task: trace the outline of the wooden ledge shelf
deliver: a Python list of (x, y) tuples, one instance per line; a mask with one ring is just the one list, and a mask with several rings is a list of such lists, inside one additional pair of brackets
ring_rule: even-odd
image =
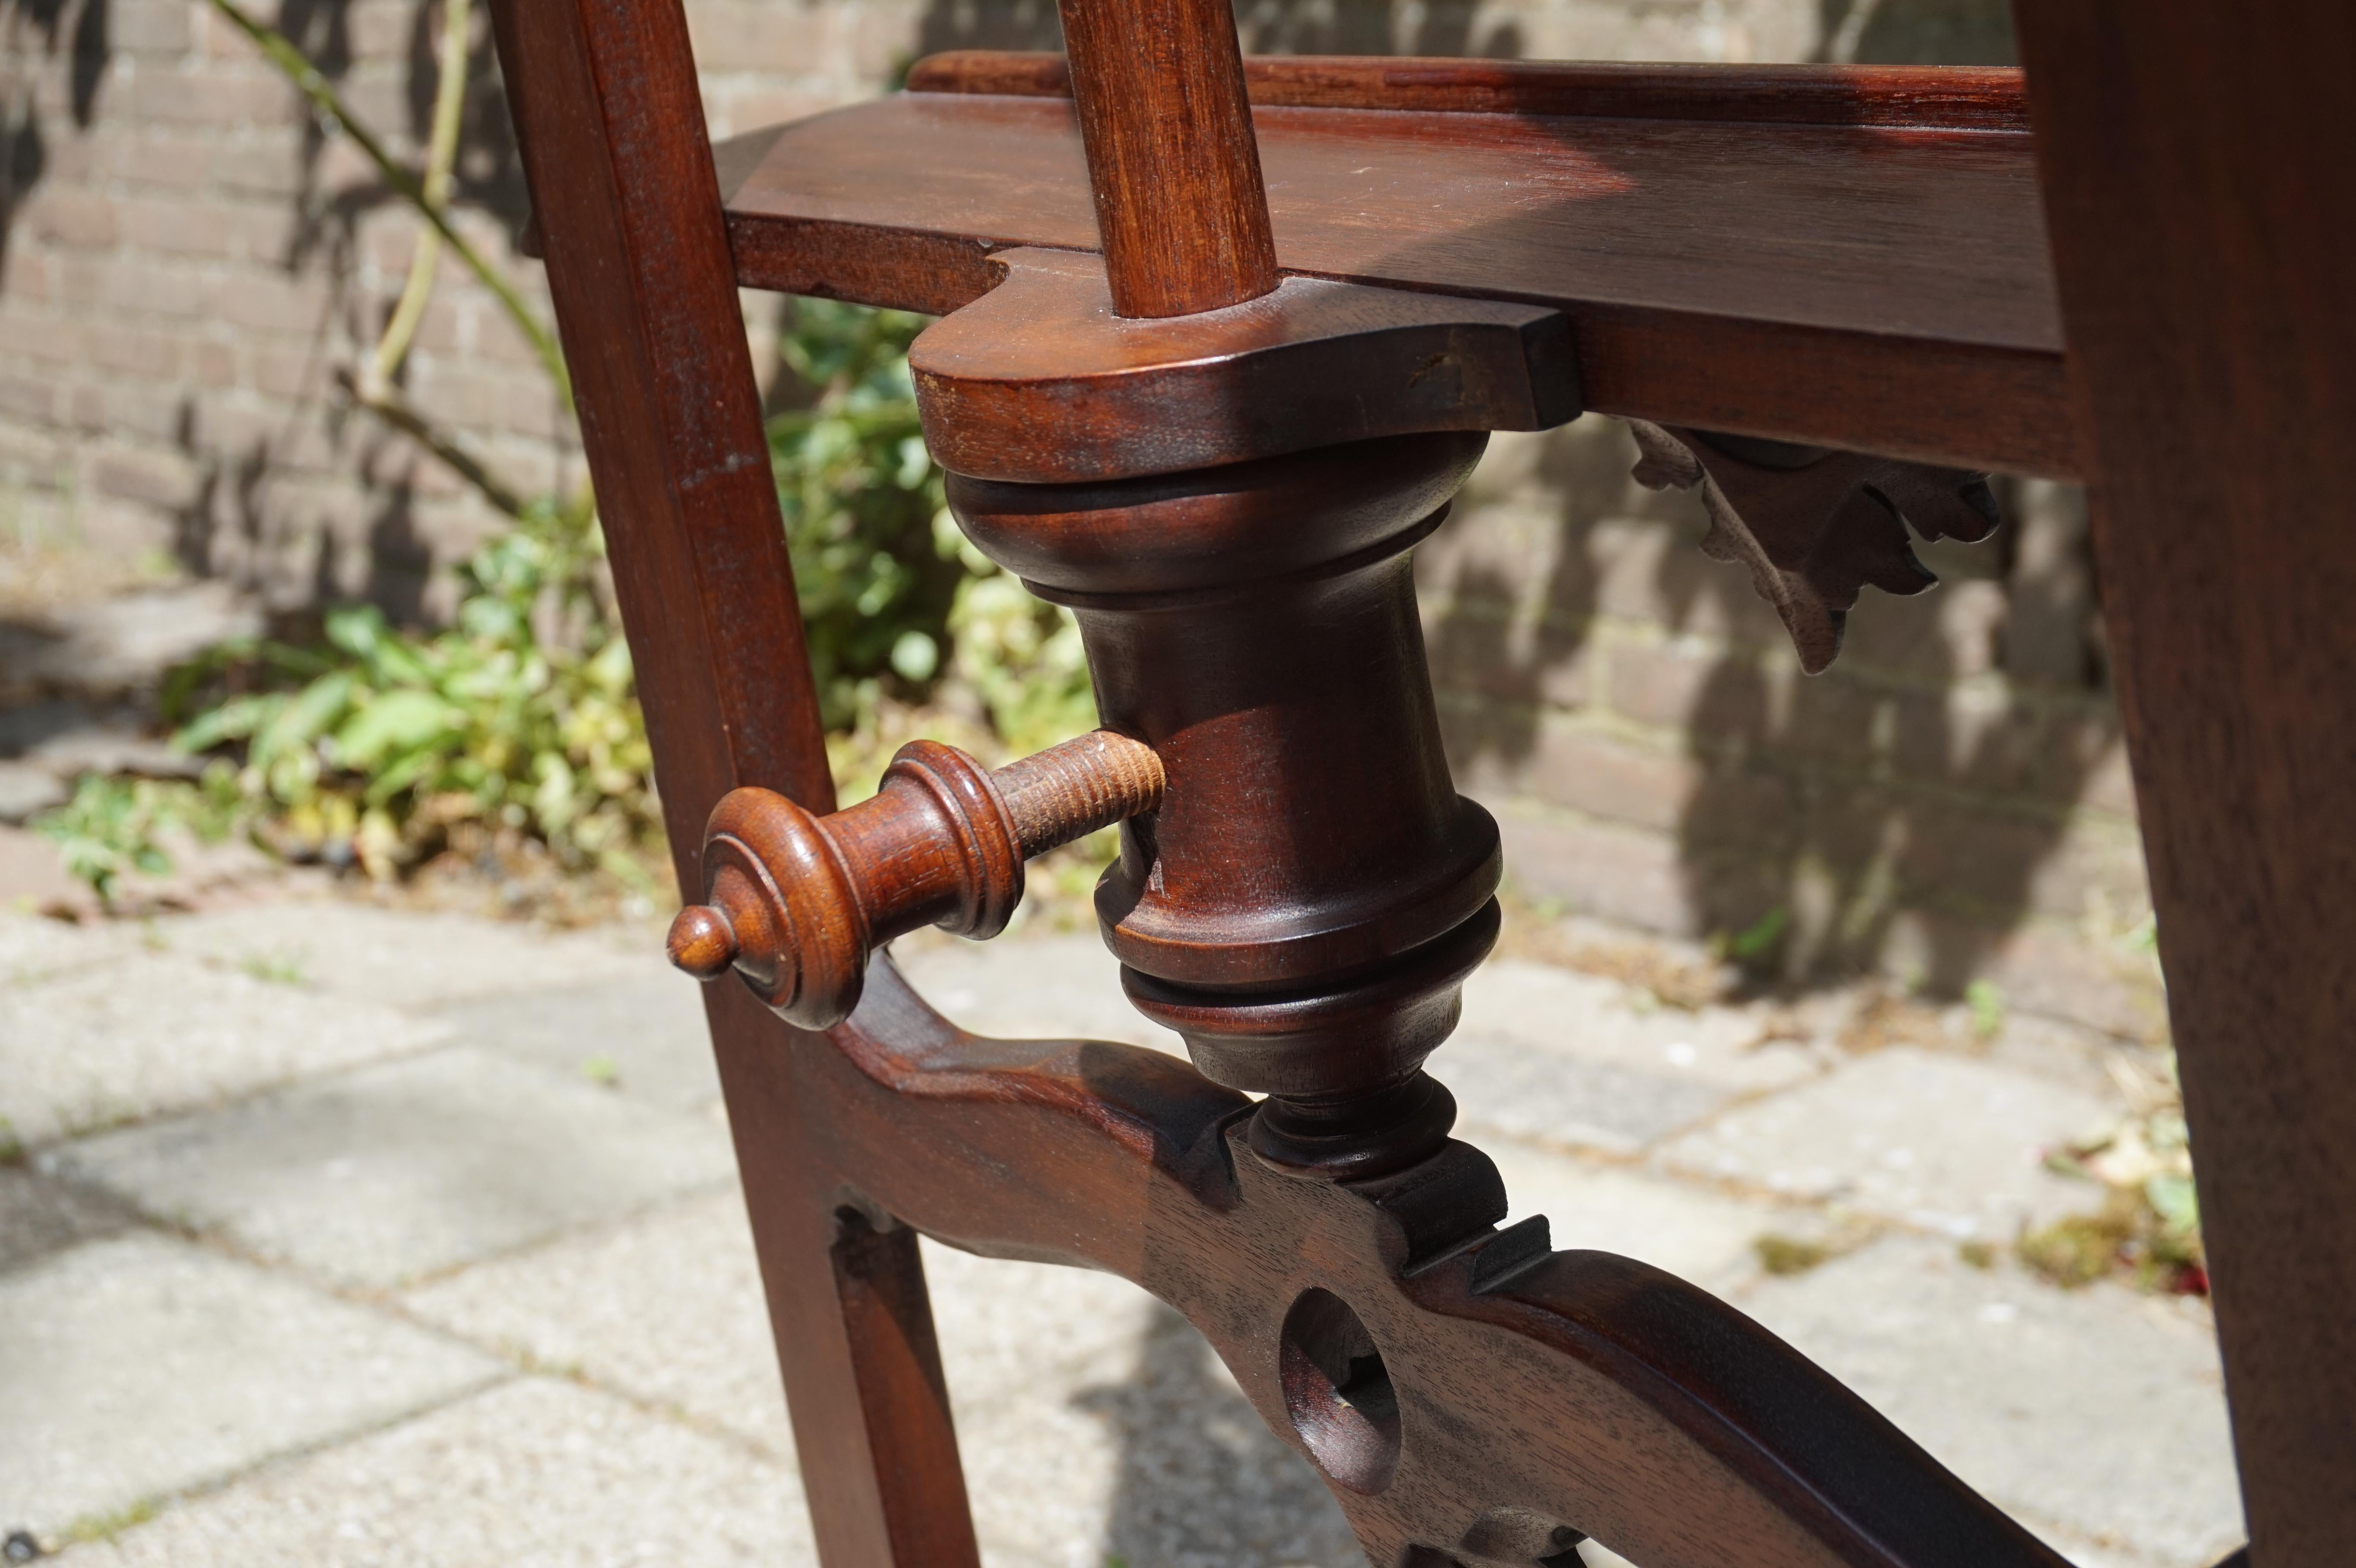
[[(2018, 72), (1816, 68), (1547, 67), (1483, 61), (1255, 59), (1247, 65), (1280, 265), (1290, 273), (1558, 307), (1570, 318), (1588, 407), (1608, 413), (2066, 479), (2079, 474), (2053, 284)], [(919, 63), (907, 92), (740, 137), (715, 149), (740, 283), (936, 313), (956, 309), (993, 286), (990, 252), (1016, 245), (1094, 251), (1098, 240), (1075, 116), (1055, 56), (959, 54)]]

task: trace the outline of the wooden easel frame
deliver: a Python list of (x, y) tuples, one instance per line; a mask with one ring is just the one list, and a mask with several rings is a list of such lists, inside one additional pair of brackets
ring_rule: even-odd
[[(2072, 453), (2093, 492), (2098, 561), (2159, 920), (2255, 1562), (2263, 1568), (2338, 1568), (2356, 1535), (2356, 217), (2341, 115), (2356, 50), (2356, 10), (2335, 0), (2262, 0), (2228, 11), (2165, 0), (2019, 0), (2019, 19), (2066, 333)], [(833, 799), (735, 291), (739, 278), (678, 0), (502, 0), (495, 22), (650, 731), (682, 890), (701, 888), (695, 851), (707, 812), (732, 787), (756, 783), (824, 812)], [(829, 1568), (973, 1563), (976, 1551), (915, 1238), (844, 1179), (896, 1133), (862, 1084), (974, 1049), (894, 983), (884, 967), (859, 1017), (826, 1037), (798, 1034), (734, 986), (711, 988), (708, 1006), (820, 1548)], [(1115, 1086), (1154, 1115), (1214, 1137), (1227, 1104), (1173, 1081)], [(1902, 1517), (1868, 1546), (1826, 1546), (1823, 1561), (1986, 1563), (1933, 1537), (1904, 1550)], [(1151, 1201), (1109, 1218), (1139, 1225), (1132, 1278), (1151, 1275)], [(1194, 1150), (1146, 1164), (1182, 1184)], [(1762, 1551), (1759, 1561), (1819, 1561), (1796, 1546)], [(1800, 1436), (1835, 1417), (1792, 1412)]]

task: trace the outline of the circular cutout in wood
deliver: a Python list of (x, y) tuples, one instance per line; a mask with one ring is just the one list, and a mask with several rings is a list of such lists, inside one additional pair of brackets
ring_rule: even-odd
[(1363, 1494), (1379, 1493), (1389, 1485), (1396, 1472), (1402, 1441), (1398, 1398), (1383, 1359), (1360, 1318), (1343, 1299), (1321, 1288), (1305, 1291), (1289, 1310), (1281, 1333), (1280, 1374), (1290, 1419), (1321, 1468), (1338, 1484)]

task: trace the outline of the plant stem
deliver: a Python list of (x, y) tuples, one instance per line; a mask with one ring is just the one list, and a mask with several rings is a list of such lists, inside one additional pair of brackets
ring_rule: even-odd
[(424, 447), (477, 490), (490, 506), (511, 517), (522, 519), (528, 511), (525, 500), (402, 398), (397, 388), (388, 384), (372, 391), (360, 384), (356, 377), (344, 376), (344, 383), (354, 401)]
[(444, 212), (428, 201), (417, 177), (394, 161), (367, 127), (352, 116), (333, 87), (285, 36), (245, 12), (234, 0), (210, 0), (211, 5), (249, 37), (318, 112), (332, 119), (372, 163), (385, 182), (425, 218), (441, 238), (498, 299), (539, 357), (568, 411), (573, 406), (571, 380), (558, 345), (508, 280), (454, 229)]
[[(465, 103), (471, 0), (444, 0), (443, 30), (437, 63), (439, 77), (421, 187), (422, 200), (435, 212), (446, 212)], [(432, 295), (441, 248), (440, 232), (429, 228), (419, 233), (401, 297), (372, 355), (362, 366), (358, 381), (364, 396), (373, 400), (392, 386)]]

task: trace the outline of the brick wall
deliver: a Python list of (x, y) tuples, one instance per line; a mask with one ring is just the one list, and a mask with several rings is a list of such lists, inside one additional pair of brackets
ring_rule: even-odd
[[(2138, 1029), (2150, 1022), (2148, 987), (2117, 937), (2142, 916), (2145, 892), (2085, 573), (2079, 503), (2052, 486), (2015, 486), (2026, 520), (1994, 545), (1939, 553), (1946, 588), (1902, 604), (1869, 593), (1834, 673), (1804, 680), (1740, 572), (1700, 559), (1691, 503), (1634, 489), (1619, 427), (1590, 420), (1546, 438), (1501, 439), (1456, 521), (1423, 555), (1433, 659), (1461, 773), (1506, 819), (1525, 893), (1673, 932), (1737, 933), (1784, 910), (1791, 966), (1877, 962), (1945, 992), (1991, 974), (2020, 1002)], [(409, 259), (415, 229), (348, 140), (321, 125), (206, 0), (0, 0), (0, 535), (75, 537), (126, 562), (146, 556), (246, 585), (282, 609), (364, 593), (402, 613), (432, 613), (443, 563), (496, 519), (439, 465), (344, 402), (332, 379), (380, 330)], [(1249, 48), (1735, 60), (1816, 58), (2002, 61), (2011, 47), (2000, 0), (1240, 0)], [(1052, 0), (689, 0), (712, 127), (723, 135), (882, 90), (911, 57), (944, 47), (1053, 47)], [(578, 483), (578, 452), (527, 347), (482, 290), (448, 261), (411, 364), (408, 391), (526, 493)], [(274, 14), (369, 123), (413, 145), (434, 89), (427, 0), (274, 0)], [(487, 48), (472, 62), (461, 227), (540, 294), (535, 269), (511, 255), (523, 197)], [(757, 336), (776, 304), (748, 301)]]

